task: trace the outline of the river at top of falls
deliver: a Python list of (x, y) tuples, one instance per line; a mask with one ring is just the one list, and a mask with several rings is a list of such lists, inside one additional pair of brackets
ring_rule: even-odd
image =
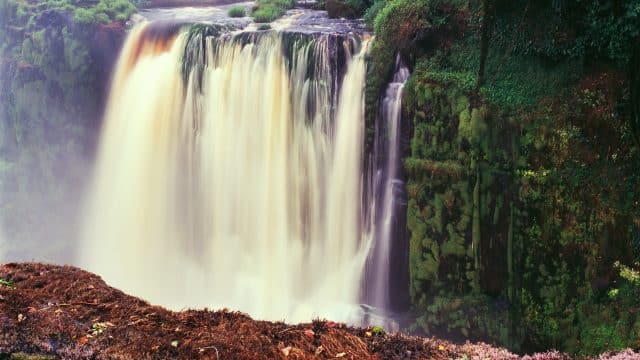
[[(262, 24), (255, 24), (250, 16), (236, 18), (228, 16), (228, 10), (232, 7), (243, 7), (248, 15), (256, 2), (250, 1), (218, 6), (171, 8), (157, 8), (143, 9), (133, 16), (130, 22), (136, 24), (143, 22), (165, 22), (196, 23), (226, 25), (234, 27), (240, 31), (257, 31)], [(363, 21), (340, 18), (329, 18), (326, 11), (296, 8), (287, 11), (283, 17), (269, 24), (271, 29), (300, 33), (347, 34), (351, 33), (362, 34), (366, 32)]]
[(308, 321), (318, 316), (358, 324), (361, 319), (354, 312), (360, 299), (361, 281), (371, 239), (362, 222), (365, 56), (368, 41), (359, 33), (328, 31), (315, 24), (303, 32), (304, 24), (313, 24), (318, 12), (292, 14), (285, 31), (219, 33), (215, 30), (142, 21), (132, 30), (123, 49), (113, 79), (102, 131), (93, 181), (86, 206), (83, 239), (78, 263), (104, 277), (109, 284), (148, 300), (175, 309), (198, 307), (227, 308), (242, 311), (262, 320)]

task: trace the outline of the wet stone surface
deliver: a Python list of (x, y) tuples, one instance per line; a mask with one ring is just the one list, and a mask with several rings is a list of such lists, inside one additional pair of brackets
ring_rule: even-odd
[[(264, 24), (256, 24), (251, 17), (232, 18), (228, 16), (228, 9), (234, 6), (241, 6), (246, 8), (246, 13), (250, 14), (255, 2), (239, 2), (232, 5), (226, 5), (214, 7), (191, 7), (143, 9), (131, 19), (131, 23), (135, 24), (144, 21), (177, 23), (186, 24), (199, 23), (224, 25), (239, 31), (260, 31), (265, 28)], [(309, 34), (332, 34), (341, 35), (366, 33), (365, 24), (362, 20), (330, 19), (326, 11), (322, 11), (305, 8), (297, 8), (288, 11), (282, 18), (267, 25), (270, 30)]]

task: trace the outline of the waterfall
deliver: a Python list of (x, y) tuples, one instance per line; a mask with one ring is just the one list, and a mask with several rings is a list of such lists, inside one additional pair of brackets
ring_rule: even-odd
[(404, 86), (409, 77), (409, 71), (398, 55), (393, 80), (389, 83), (381, 103), (381, 111), (376, 124), (372, 164), (370, 164), (369, 182), (372, 186), (369, 203), (371, 208), (371, 223), (374, 228), (374, 244), (369, 256), (367, 276), (366, 300), (370, 305), (383, 310), (391, 309), (390, 299), (392, 266), (390, 261), (393, 254), (392, 248), (397, 237), (396, 232), (403, 231), (404, 225), (397, 225), (399, 203), (403, 197), (399, 195), (404, 192), (404, 183), (400, 177), (399, 166), (401, 159), (401, 124), (402, 94)]
[(369, 245), (362, 221), (362, 206), (365, 60), (366, 44), (358, 35), (302, 34), (270, 31), (223, 34), (205, 26), (181, 27), (144, 23), (131, 31), (119, 60), (102, 129), (94, 178), (87, 202), (79, 264), (100, 275), (113, 286), (156, 303), (176, 309), (188, 307), (231, 308), (265, 320), (308, 321), (317, 316), (352, 322), (352, 310), (359, 302), (359, 289)]

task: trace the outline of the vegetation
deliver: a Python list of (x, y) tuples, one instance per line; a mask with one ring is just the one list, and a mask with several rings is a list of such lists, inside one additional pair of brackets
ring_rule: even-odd
[(516, 1), (393, 0), (374, 2), (363, 14), (377, 35), (371, 52), (367, 91), (367, 127), (370, 134), (379, 98), (390, 77), (397, 53), (414, 69), (404, 93), (404, 117), (412, 123), (410, 144), (404, 160), (409, 200), (407, 225), (410, 231), (410, 290), (416, 322), (410, 328), (423, 333), (487, 340), (518, 350), (558, 349), (584, 355), (640, 345), (640, 294), (637, 280), (640, 269), (640, 120), (640, 70), (640, 3), (605, 1)]
[(252, 13), (252, 18), (253, 16), (255, 22), (260, 23), (268, 23), (273, 21), (279, 18), (285, 14), (287, 10), (293, 8), (295, 5), (295, 0), (256, 0), (256, 6)]
[(232, 6), (228, 11), (228, 16), (233, 17), (245, 17), (246, 15), (246, 11), (244, 7), (242, 6)]
[[(374, 0), (320, 0), (320, 7), (325, 8), (331, 17), (340, 18), (360, 18), (374, 4)], [(376, 3), (383, 3), (386, 1), (380, 0)]]
[(0, 278), (0, 287), (5, 287), (10, 289), (14, 289), (15, 287), (13, 282), (11, 281)]
[[(124, 35), (124, 22), (136, 9), (128, 0), (56, 0), (42, 1), (2, 0), (0, 4), (0, 79), (4, 87), (0, 94), (0, 191), (3, 195), (0, 199), (0, 211), (3, 215), (5, 235), (24, 248), (16, 246), (10, 256), (15, 256), (37, 244), (44, 252), (57, 255), (69, 251), (55, 241), (72, 237), (64, 225), (72, 215), (87, 162), (93, 148), (92, 136), (98, 123), (105, 89), (104, 84), (108, 81), (111, 63), (115, 60)], [(50, 214), (39, 213), (33, 209), (52, 209)]]
[(134, 4), (128, 0), (101, 0), (97, 1), (85, 0), (51, 0), (34, 4), (27, 2), (15, 0), (7, 0), (0, 4), (0, 18), (3, 24), (14, 23), (22, 23), (26, 25), (32, 26), (36, 25), (37, 17), (48, 11), (54, 11), (73, 15), (74, 22), (81, 24), (96, 24), (98, 23), (107, 24), (114, 21), (125, 21), (134, 13), (136, 8)]

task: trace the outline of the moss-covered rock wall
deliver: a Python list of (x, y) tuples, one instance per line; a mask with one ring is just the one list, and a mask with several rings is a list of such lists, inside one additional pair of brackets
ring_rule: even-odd
[[(107, 94), (110, 73), (125, 35), (125, 21), (136, 9), (128, 0), (74, 1), (69, 0), (34, 2), (7, 0), (0, 3), (0, 77), (3, 86), (0, 92), (0, 192), (4, 195), (0, 199), (0, 217), (6, 237), (13, 240), (5, 255), (14, 258), (41, 258), (60, 261), (70, 261), (73, 257), (73, 237), (76, 225), (71, 220), (79, 210), (79, 203), (95, 144), (102, 110)], [(40, 249), (38, 254), (26, 253), (27, 249)]]
[(413, 123), (410, 155), (404, 163), (409, 179), (407, 189), (409, 194), (408, 227), (411, 233), (410, 246), (411, 293), (416, 311), (420, 314), (414, 326), (428, 332), (458, 332), (460, 336), (508, 338), (508, 329), (500, 329), (508, 322), (509, 284), (513, 282), (513, 217), (515, 189), (511, 170), (514, 166), (514, 126), (491, 112), (488, 106), (478, 99), (465, 79), (453, 76), (439, 78), (422, 66), (418, 66), (406, 88), (405, 107)]
[(640, 254), (633, 248), (638, 236), (638, 153), (616, 108), (623, 96), (625, 81), (612, 73), (599, 73), (572, 87), (565, 96), (544, 99), (528, 110), (513, 114), (477, 95), (464, 75), (433, 71), (427, 64), (420, 64), (415, 70), (405, 95), (406, 113), (413, 122), (410, 154), (404, 164), (408, 174), (411, 293), (417, 318), (415, 328), (423, 331), (487, 339), (518, 348), (557, 347), (574, 352), (593, 353), (607, 349), (638, 346), (640, 318), (624, 309), (638, 309), (639, 288), (621, 272), (620, 264), (633, 264)]
[[(375, 115), (377, 92), (387, 80), (391, 59), (398, 53), (412, 65), (413, 74), (404, 92), (404, 121), (409, 124), (405, 164), (408, 198), (407, 224), (410, 234), (410, 288), (414, 331), (461, 339), (482, 339), (525, 351), (552, 347), (577, 354), (594, 354), (606, 350), (640, 346), (640, 283), (636, 280), (640, 274), (640, 150), (634, 104), (638, 104), (632, 39), (640, 34), (640, 8), (611, 2), (488, 2), (443, 0), (421, 1), (379, 1), (367, 11), (376, 32), (368, 90), (368, 116)], [(483, 84), (478, 84), (483, 23), (491, 27)]]

